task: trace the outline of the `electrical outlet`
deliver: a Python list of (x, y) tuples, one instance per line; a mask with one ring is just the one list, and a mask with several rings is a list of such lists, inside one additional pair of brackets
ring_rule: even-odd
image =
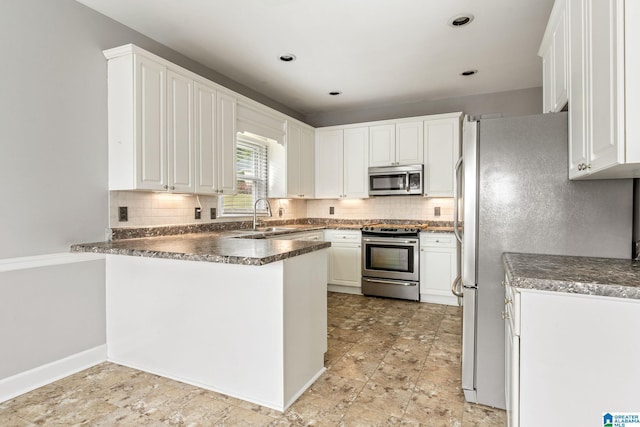
[(439, 217), (441, 214), (441, 208), (439, 207), (434, 207), (434, 216)]
[(120, 206), (118, 209), (118, 221), (121, 222), (127, 222), (128, 220), (128, 207), (124, 206)]
[(195, 210), (195, 219), (197, 220), (201, 219), (201, 213), (202, 209), (200, 207), (196, 207)]
[(280, 218), (282, 218), (284, 214), (284, 208), (280, 207), (278, 210), (278, 214)]
[(216, 208), (210, 208), (210, 219), (216, 219), (217, 215), (216, 210)]
[(332, 215), (335, 213), (335, 210), (333, 206), (332, 205), (329, 209), (329, 214)]

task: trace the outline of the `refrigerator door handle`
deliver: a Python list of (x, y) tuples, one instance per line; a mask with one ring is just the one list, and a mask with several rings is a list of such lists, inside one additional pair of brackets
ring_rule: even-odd
[(462, 243), (462, 237), (459, 231), (459, 190), (458, 175), (460, 170), (463, 163), (463, 157), (460, 157), (456, 163), (454, 169), (454, 180), (453, 187), (454, 209), (454, 234), (459, 243)]
[(462, 285), (461, 287), (462, 282), (462, 278), (461, 276), (457, 276), (454, 280), (451, 285), (451, 290), (453, 294), (459, 298), (463, 298)]

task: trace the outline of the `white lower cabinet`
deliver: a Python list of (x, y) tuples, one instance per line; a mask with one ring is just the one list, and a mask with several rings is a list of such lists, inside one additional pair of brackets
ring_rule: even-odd
[(451, 285), (456, 276), (457, 253), (455, 236), (450, 233), (422, 233), (420, 239), (420, 301), (442, 304), (453, 305), (458, 305), (457, 297), (452, 294), (451, 289)]
[(323, 232), (321, 229), (320, 231), (316, 231), (300, 232), (283, 234), (271, 236), (267, 237), (267, 239), (272, 240), (292, 240), (315, 241), (323, 241)]
[(505, 300), (506, 374), (505, 386), (509, 427), (533, 427), (547, 425), (551, 419), (555, 425), (574, 426), (603, 425), (603, 413), (638, 413), (638, 385), (640, 381), (640, 366), (637, 362), (640, 351), (637, 328), (640, 323), (640, 300), (513, 288), (507, 283)]
[(331, 242), (328, 258), (328, 285), (338, 285), (338, 288), (330, 288), (330, 290), (341, 291), (352, 293), (360, 293), (361, 283), (361, 232), (350, 230), (324, 230), (324, 240)]

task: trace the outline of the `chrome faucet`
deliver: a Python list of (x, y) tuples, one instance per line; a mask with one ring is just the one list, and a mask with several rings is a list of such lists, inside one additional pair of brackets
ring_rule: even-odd
[(255, 232), (257, 225), (257, 204), (261, 201), (265, 201), (267, 208), (267, 212), (270, 217), (272, 216), (272, 212), (271, 209), (270, 204), (267, 198), (260, 198), (255, 201), (254, 205), (253, 214), (253, 229)]

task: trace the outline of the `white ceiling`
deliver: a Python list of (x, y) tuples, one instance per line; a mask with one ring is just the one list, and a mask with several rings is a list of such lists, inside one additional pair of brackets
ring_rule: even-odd
[[(554, 0), (152, 0), (78, 0), (84, 4), (207, 66), (212, 69), (303, 114), (440, 99), (542, 86), (541, 62), (537, 52)], [(451, 17), (470, 13), (476, 17), (469, 26), (455, 28), (447, 25)], [(277, 58), (284, 53), (293, 53), (298, 57), (295, 62), (284, 63)], [(479, 72), (473, 77), (461, 77), (460, 72), (476, 68)], [(329, 96), (328, 91), (342, 91), (341, 96)]]

